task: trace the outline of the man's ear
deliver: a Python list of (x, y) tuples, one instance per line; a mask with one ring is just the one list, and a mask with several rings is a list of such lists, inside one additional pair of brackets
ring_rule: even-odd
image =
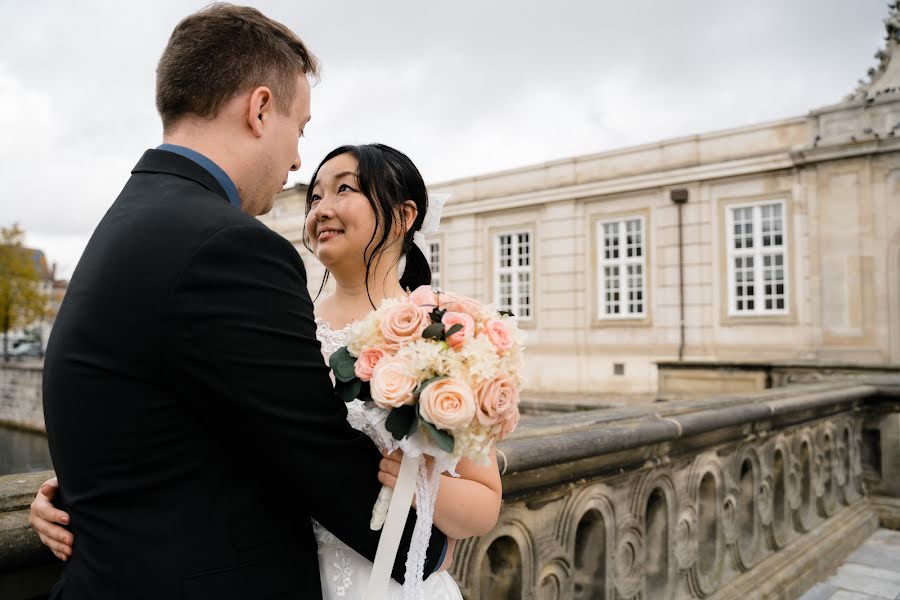
[(263, 133), (263, 126), (266, 120), (270, 118), (274, 107), (273, 96), (271, 90), (265, 86), (260, 86), (253, 90), (250, 95), (249, 105), (247, 111), (247, 122), (256, 137), (261, 137)]

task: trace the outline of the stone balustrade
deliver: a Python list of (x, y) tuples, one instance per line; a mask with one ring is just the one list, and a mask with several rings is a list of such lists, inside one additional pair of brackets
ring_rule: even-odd
[[(796, 598), (836, 566), (879, 525), (898, 527), (900, 512), (900, 377), (880, 377), (872, 384), (860, 379), (793, 386), (693, 402), (652, 403), (627, 408), (577, 411), (525, 417), (518, 432), (499, 446), (498, 459), (503, 472), (504, 504), (499, 523), (490, 534), (458, 543), (452, 570), (468, 600), (602, 598), (663, 600), (689, 598)], [(27, 508), (37, 486), (49, 473), (0, 477), (0, 597), (18, 598), (41, 591), (58, 575), (59, 567), (27, 527)]]
[[(808, 385), (690, 403), (660, 403), (624, 410), (591, 411), (530, 419), (517, 435), (501, 445), (501, 466), (504, 470), (504, 507), (499, 524), (488, 536), (461, 542), (455, 556), (454, 573), (469, 600), (603, 598), (666, 600), (688, 598), (795, 598), (825, 576), (882, 523), (888, 526), (900, 515), (900, 471), (896, 462), (900, 437), (900, 377), (886, 382), (879, 386), (844, 383)], [(884, 495), (869, 498), (867, 489)]]

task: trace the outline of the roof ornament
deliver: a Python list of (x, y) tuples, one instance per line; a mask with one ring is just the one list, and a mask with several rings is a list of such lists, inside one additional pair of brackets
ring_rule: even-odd
[(900, 93), (900, 51), (898, 47), (900, 43), (900, 0), (888, 4), (889, 14), (884, 23), (886, 28), (885, 47), (876, 51), (875, 58), (879, 61), (877, 66), (869, 69), (868, 74), (868, 81), (860, 80), (858, 86), (855, 91), (846, 97), (845, 101), (854, 101), (863, 100), (870, 103), (880, 96)]

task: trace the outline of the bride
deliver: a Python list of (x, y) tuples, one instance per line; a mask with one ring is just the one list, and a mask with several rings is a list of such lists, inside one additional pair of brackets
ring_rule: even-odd
[[(424, 254), (414, 242), (429, 209), (428, 193), (419, 171), (404, 153), (382, 144), (343, 146), (329, 153), (315, 171), (307, 193), (304, 244), (328, 270), (319, 291), (320, 297), (329, 277), (334, 277), (334, 292), (316, 301), (317, 333), (325, 359), (342, 345), (351, 323), (366, 316), (386, 298), (404, 297), (408, 291), (431, 282), (430, 270)], [(496, 525), (501, 503), (501, 480), (493, 451), (487, 466), (463, 458), (457, 467), (459, 478), (442, 475), (433, 523), (450, 538), (445, 566), (449, 565), (455, 540), (485, 534)], [(362, 599), (373, 564), (315, 522), (323, 598)], [(68, 515), (50, 506), (48, 488), (43, 486), (31, 507), (31, 519), (42, 540), (63, 561), (71, 554), (72, 534), (57, 524), (68, 523)], [(445, 569), (432, 574), (424, 583), (424, 596), (430, 600), (462, 600), (459, 588)], [(377, 431), (368, 426), (361, 401), (348, 403), (348, 421), (381, 445)], [(379, 481), (392, 488), (396, 482), (400, 455), (387, 455), (380, 463)], [(391, 581), (390, 600), (402, 598), (402, 586)], [(400, 260), (406, 261), (401, 277)]]

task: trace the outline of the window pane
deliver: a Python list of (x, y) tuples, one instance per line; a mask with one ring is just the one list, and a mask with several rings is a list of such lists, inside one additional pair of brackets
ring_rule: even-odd
[(631, 258), (642, 256), (642, 241), (641, 222), (639, 219), (631, 220), (625, 222), (626, 234), (626, 257)]
[(734, 228), (733, 234), (734, 238), (733, 247), (737, 249), (753, 248), (753, 227), (752, 218), (753, 214), (752, 207), (732, 209)]
[(518, 266), (530, 266), (530, 258), (531, 254), (530, 249), (530, 234), (526, 233), (518, 234)]
[(619, 304), (618, 306), (620, 285), (619, 278), (619, 266), (608, 266), (604, 268), (604, 302), (606, 314), (619, 314)]
[(751, 299), (753, 295), (754, 269), (754, 260), (752, 256), (745, 257), (735, 257), (733, 268), (735, 280), (734, 292), (735, 296), (736, 311), (750, 310), (752, 307)]
[(606, 260), (617, 259), (619, 256), (619, 230), (618, 223), (607, 223), (603, 225), (604, 233), (604, 255)]
[(766, 284), (763, 289), (764, 301), (765, 310), (779, 310), (783, 309), (784, 303), (784, 270), (782, 266), (783, 258), (783, 254), (775, 254), (763, 256), (763, 276)]

